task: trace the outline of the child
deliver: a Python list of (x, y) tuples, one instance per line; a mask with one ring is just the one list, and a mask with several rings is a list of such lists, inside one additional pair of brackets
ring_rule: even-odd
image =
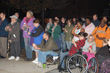
[[(34, 27), (31, 33), (29, 31), (28, 34), (32, 37), (30, 38), (35, 40), (33, 41), (31, 41), (32, 46), (37, 45), (41, 44), (42, 38), (43, 40), (43, 35), (44, 31), (41, 25), (40, 26), (40, 21), (37, 19), (36, 19), (33, 21)], [(38, 50), (36, 50), (32, 47), (32, 48), (36, 53), (36, 59), (32, 62), (34, 63), (36, 63), (34, 64), (38, 63)]]

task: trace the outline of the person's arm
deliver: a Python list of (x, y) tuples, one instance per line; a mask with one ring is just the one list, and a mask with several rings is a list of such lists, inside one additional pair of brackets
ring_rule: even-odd
[(40, 35), (43, 31), (43, 29), (40, 25), (36, 30), (36, 32), (35, 33), (31, 33), (32, 38), (33, 37), (36, 37)]
[(23, 28), (24, 22), (24, 18), (21, 22), (20, 26), (21, 30), (25, 30)]
[(107, 30), (105, 34), (105, 38), (108, 39), (110, 39), (110, 28), (107, 28)]
[(76, 42), (77, 46), (77, 49), (79, 49), (85, 45), (85, 40), (83, 41), (78, 40), (80, 41)]
[(94, 37), (95, 39), (96, 37), (96, 32), (98, 28), (97, 26), (93, 31), (92, 34)]
[(49, 44), (46, 44), (42, 47), (41, 48), (39, 47), (41, 51), (49, 51), (53, 49), (52, 47), (53, 45), (52, 46), (53, 42), (52, 40), (46, 42)]
[(77, 27), (76, 25), (72, 30), (71, 34), (72, 33), (74, 36), (75, 34), (75, 30)]
[(94, 54), (96, 51), (96, 45), (94, 41), (93, 46), (93, 50), (92, 48)]

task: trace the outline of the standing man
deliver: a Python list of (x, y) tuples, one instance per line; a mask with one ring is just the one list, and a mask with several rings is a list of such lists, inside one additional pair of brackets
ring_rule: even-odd
[(19, 13), (17, 11), (15, 14), (16, 18), (17, 16), (17, 20), (20, 24), (21, 23), (21, 19), (19, 19)]
[(5, 58), (7, 55), (7, 42), (8, 32), (5, 31), (5, 27), (8, 25), (8, 21), (6, 19), (6, 14), (3, 12), (1, 12), (0, 15), (1, 20), (0, 25), (0, 58)]
[(11, 20), (11, 22), (8, 26), (7, 25), (5, 29), (8, 31), (9, 31), (8, 38), (8, 40), (11, 44), (10, 50), (11, 58), (10, 56), (9, 60), (14, 60), (14, 58), (17, 62), (20, 58), (19, 55), (20, 57), (20, 24), (21, 23), (17, 22), (17, 17), (15, 15), (11, 15), (13, 16), (10, 16)]
[(95, 26), (96, 27), (100, 25), (100, 21), (98, 20), (98, 16), (99, 15), (95, 14), (93, 16), (93, 23)]

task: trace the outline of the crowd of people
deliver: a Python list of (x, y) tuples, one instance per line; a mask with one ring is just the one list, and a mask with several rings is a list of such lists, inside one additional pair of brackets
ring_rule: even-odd
[[(20, 61), (20, 55), (22, 46), (21, 41), (24, 40), (25, 48), (25, 52), (26, 56), (25, 60), (27, 61), (31, 61), (41, 67), (42, 67), (42, 64), (46, 63), (46, 59), (47, 55), (52, 55), (54, 60), (58, 58), (59, 55), (60, 59), (60, 64), (62, 61), (64, 56), (67, 55), (73, 55), (80, 49), (82, 49), (82, 53), (88, 55), (88, 60), (90, 59), (89, 57), (91, 53), (92, 57), (98, 57), (96, 58), (100, 60), (100, 58), (102, 59), (101, 61), (110, 57), (110, 34), (110, 29), (109, 24), (107, 20), (107, 17), (104, 16), (101, 20), (98, 19), (98, 15), (96, 14), (93, 15), (93, 19), (92, 19), (88, 17), (79, 19), (78, 18), (68, 19), (64, 18), (66, 17), (62, 17), (61, 20), (57, 17), (53, 18), (55, 19), (49, 18), (47, 23), (45, 29), (40, 25), (40, 21), (34, 17), (34, 15), (32, 11), (27, 11), (26, 13), (26, 17), (24, 17), (22, 21), (19, 18), (19, 13), (16, 12), (14, 15), (10, 16), (11, 20), (11, 22), (8, 22), (6, 18), (6, 14), (3, 12), (0, 13), (0, 58), (6, 58), (7, 56), (7, 48), (10, 47), (10, 57), (7, 59), (12, 60)], [(34, 61), (32, 61), (33, 55), (32, 55), (34, 50), (35, 54), (36, 57)], [(64, 68), (64, 62), (61, 67)], [(54, 50), (59, 50), (60, 48), (60, 51), (56, 51)], [(62, 47), (59, 47), (60, 46)]]

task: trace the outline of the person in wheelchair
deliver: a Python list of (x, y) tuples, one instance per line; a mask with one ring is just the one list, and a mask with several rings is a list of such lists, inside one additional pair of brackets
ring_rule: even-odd
[(87, 40), (86, 40), (85, 44), (82, 48), (82, 54), (85, 55), (83, 54), (87, 55), (87, 61), (88, 61), (93, 57), (95, 57), (96, 50), (96, 46), (95, 42), (94, 37), (93, 35), (89, 35)]
[(72, 42), (73, 46), (71, 48), (68, 52), (61, 52), (60, 55), (60, 63), (58, 67), (58, 69), (63, 70), (65, 69), (65, 66), (63, 58), (68, 55), (70, 56), (74, 55), (77, 51), (78, 50), (82, 47), (83, 47), (85, 43), (85, 39), (87, 35), (87, 33), (81, 32), (77, 35), (79, 36), (79, 41), (77, 42), (75, 42), (73, 38)]
[(101, 48), (100, 49), (96, 54), (97, 55), (95, 55), (99, 62), (99, 69), (103, 61), (109, 58), (110, 60), (110, 39), (104, 39), (103, 42), (103, 47)]
[(42, 67), (43, 64), (46, 63), (46, 59), (47, 55), (51, 55), (54, 57), (52, 58), (58, 57), (58, 53), (55, 51), (53, 50), (58, 50), (58, 47), (56, 43), (52, 37), (51, 38), (48, 32), (45, 32), (43, 35), (43, 39), (40, 45), (33, 45), (34, 49), (39, 50), (38, 57), (38, 64), (36, 64), (40, 67)]

